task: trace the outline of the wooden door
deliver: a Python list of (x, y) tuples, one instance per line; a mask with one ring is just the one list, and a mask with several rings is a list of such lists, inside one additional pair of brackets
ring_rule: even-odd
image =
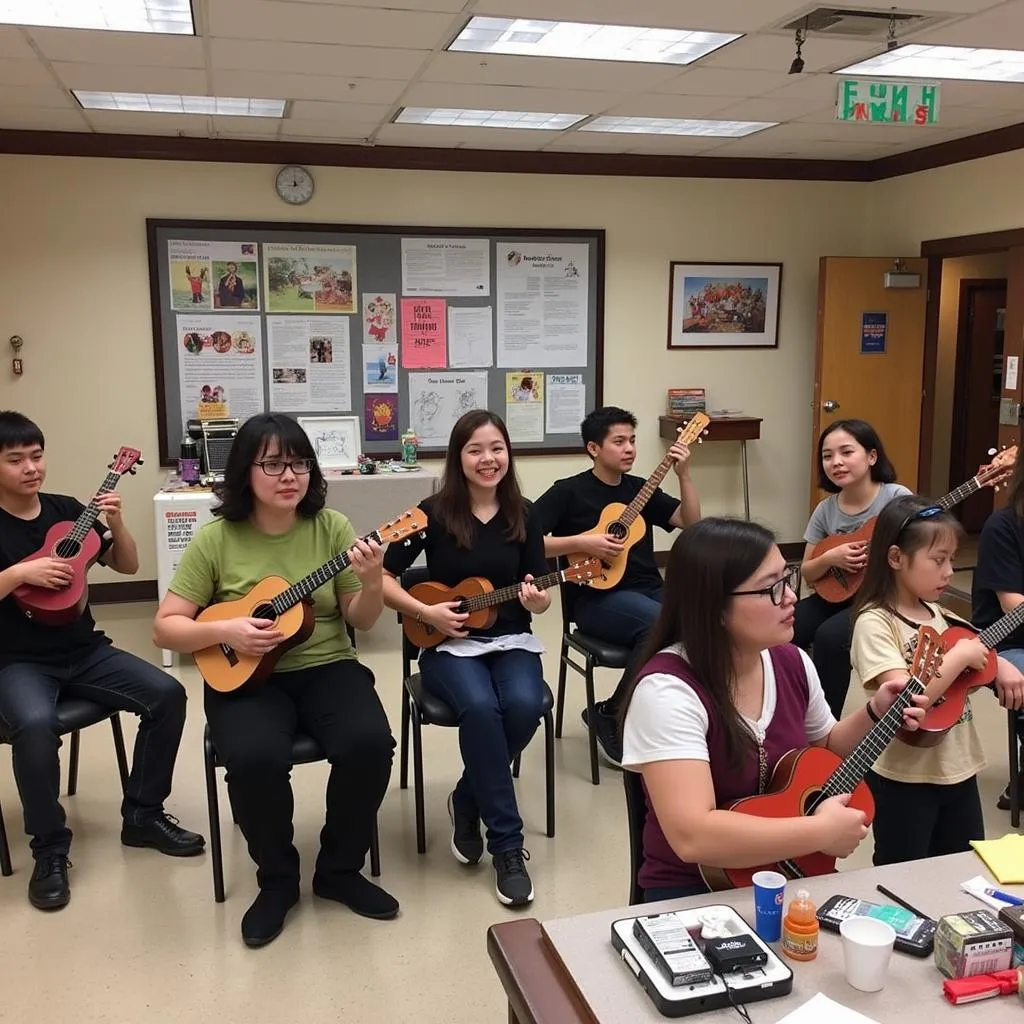
[[(824, 495), (817, 487), (820, 454), (816, 449), (819, 432), (838, 418), (860, 418), (875, 426), (896, 469), (899, 481), (913, 490), (917, 490), (927, 294), (927, 259), (905, 259), (905, 271), (921, 276), (918, 288), (885, 288), (884, 275), (893, 269), (893, 258), (824, 257), (820, 260), (817, 347), (814, 390), (810, 498), (811, 509)], [(884, 335), (880, 336), (879, 315), (884, 313)]]
[[(1024, 246), (1009, 249), (1007, 273), (1007, 301), (1005, 321), (1002, 398), (1015, 408), (1024, 398)], [(1020, 418), (1011, 415), (1000, 419), (999, 430), (999, 447), (1022, 444)], [(994, 496), (994, 507), (998, 509), (1006, 504), (1009, 488), (1003, 486)], [(1010, 372), (1011, 365), (1016, 365), (1016, 375)], [(1010, 364), (1010, 357), (1016, 357), (1016, 364)]]

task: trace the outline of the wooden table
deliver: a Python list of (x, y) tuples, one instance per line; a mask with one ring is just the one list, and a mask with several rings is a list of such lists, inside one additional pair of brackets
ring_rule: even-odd
[[(740, 415), (724, 417), (711, 417), (711, 421), (703, 438), (704, 442), (735, 441), (740, 442), (743, 493), (745, 518), (749, 520), (750, 512), (747, 449), (747, 441), (759, 439), (762, 419)], [(665, 415), (659, 417), (659, 433), (662, 438), (671, 441), (676, 440), (678, 429), (689, 421), (689, 417)]]
[[(665, 1021), (615, 953), (609, 940), (611, 922), (638, 914), (640, 908), (623, 908), (542, 923), (532, 917), (493, 925), (487, 932), (487, 949), (508, 999), (510, 1024), (645, 1024)], [(788, 962), (796, 975), (791, 995), (753, 1004), (751, 1012), (756, 1024), (771, 1024), (807, 1001), (818, 991), (882, 1024), (903, 1020), (912, 1007), (932, 1024), (955, 1020), (963, 1024), (983, 1019), (988, 1024), (1024, 1021), (1024, 1007), (1018, 997), (996, 997), (971, 1010), (950, 1005), (942, 996), (942, 977), (930, 958), (920, 959), (894, 951), (887, 985), (880, 993), (860, 993), (845, 984), (839, 936), (822, 930), (817, 960), (807, 963)], [(801, 881), (818, 905), (835, 893), (888, 903), (874, 887), (881, 883), (934, 917), (985, 906), (959, 889), (959, 882), (986, 872), (983, 861), (972, 853), (819, 877)], [(746, 889), (648, 905), (644, 913), (723, 903), (733, 906), (749, 921), (753, 921), (752, 890)], [(723, 1021), (737, 1019), (733, 1010), (716, 1011)], [(796, 884), (787, 885), (787, 901), (794, 894)], [(1024, 896), (1024, 887), (1006, 886), (1010, 890)], [(699, 1020), (717, 1020), (716, 1014), (704, 1014)]]

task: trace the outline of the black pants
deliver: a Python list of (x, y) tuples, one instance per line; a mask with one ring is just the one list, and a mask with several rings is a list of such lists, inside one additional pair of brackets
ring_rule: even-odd
[(873, 863), (877, 866), (969, 851), (971, 840), (984, 839), (984, 824), (976, 777), (951, 785), (899, 782), (884, 778), (869, 771), (867, 781), (875, 800), (876, 813), (873, 825), (874, 845)]
[(299, 880), (299, 855), (293, 844), (293, 794), (290, 782), (292, 741), (299, 730), (315, 739), (324, 751), (331, 766), (326, 793), (326, 814), (316, 872), (320, 877), (361, 871), (369, 848), (374, 822), (388, 785), (395, 744), (385, 712), (376, 693), (372, 672), (352, 658), (291, 672), (274, 673), (265, 685), (224, 694), (205, 687), (205, 708), (215, 749), (225, 766), (231, 802), (257, 870), (259, 887), (296, 887)]
[(809, 653), (818, 673), (826, 699), (835, 718), (841, 717), (848, 689), (851, 672), (850, 653), (852, 634), (852, 624), (849, 611), (852, 601), (830, 604), (815, 593), (798, 602), (795, 608), (794, 643)]
[(129, 779), (121, 806), (124, 821), (139, 825), (159, 814), (171, 790), (173, 772), (186, 715), (186, 693), (179, 682), (147, 661), (108, 645), (100, 645), (79, 660), (58, 666), (32, 663), (15, 663), (0, 669), (0, 715), (12, 737), (14, 775), (23, 807), (26, 834), (32, 837), (30, 844), (35, 857), (68, 851), (72, 838), (60, 800), (59, 738), (56, 705), (59, 696), (83, 697), (112, 709), (130, 711), (140, 717)]

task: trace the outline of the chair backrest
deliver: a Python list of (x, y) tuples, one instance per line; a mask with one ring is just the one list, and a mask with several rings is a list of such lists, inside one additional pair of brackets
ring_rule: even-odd
[[(419, 653), (419, 649), (407, 636), (403, 629), (402, 636), (402, 658), (403, 666), (402, 670), (403, 678), (408, 678), (412, 673), (412, 666), (417, 660)], [(402, 573), (399, 579), (401, 586), (407, 590), (416, 585), (429, 580), (429, 570), (424, 566), (414, 566)], [(396, 617), (401, 626), (402, 616), (399, 612)]]
[(644, 902), (643, 892), (638, 883), (638, 875), (643, 863), (643, 830), (646, 818), (646, 801), (640, 773), (628, 770), (622, 771), (626, 801), (630, 859), (629, 905), (636, 905)]

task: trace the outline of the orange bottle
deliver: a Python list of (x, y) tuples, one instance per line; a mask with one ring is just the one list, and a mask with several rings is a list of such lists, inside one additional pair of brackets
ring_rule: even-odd
[(816, 958), (818, 949), (819, 929), (815, 906), (806, 890), (797, 890), (795, 899), (791, 900), (783, 920), (782, 937), (782, 948), (784, 953), (793, 960), (808, 961)]

